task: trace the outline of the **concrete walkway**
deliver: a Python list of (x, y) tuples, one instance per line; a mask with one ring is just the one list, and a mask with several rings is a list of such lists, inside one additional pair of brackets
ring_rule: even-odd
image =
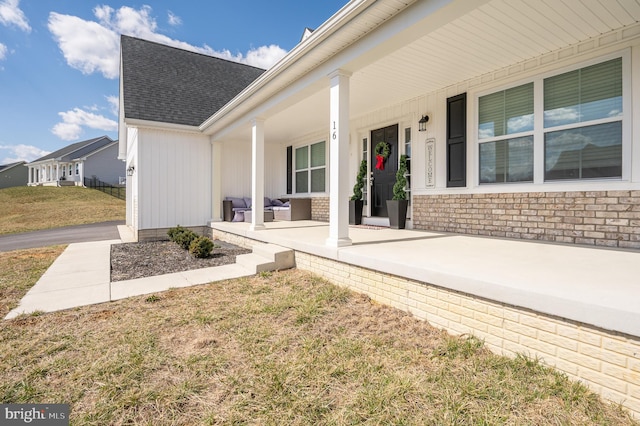
[[(263, 270), (263, 265), (269, 265), (274, 268), (284, 269), (290, 266), (274, 263), (274, 259), (267, 258), (270, 253), (280, 253), (279, 249), (270, 248), (266, 256), (246, 254), (243, 262), (216, 267), (206, 268), (126, 281), (110, 282), (110, 249), (112, 244), (133, 241), (133, 237), (126, 226), (120, 225), (118, 229), (121, 239), (70, 244), (21, 300), (18, 307), (9, 312), (5, 319), (10, 319), (22, 314), (26, 314), (38, 311), (49, 312), (67, 309), (80, 306), (102, 303), (134, 296), (158, 292), (174, 288), (192, 286), (223, 280), (253, 275), (259, 270)], [(292, 252), (290, 258), (292, 264), (293, 258)]]

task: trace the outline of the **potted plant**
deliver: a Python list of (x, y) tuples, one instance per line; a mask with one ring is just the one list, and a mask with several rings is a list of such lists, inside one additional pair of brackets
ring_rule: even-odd
[(393, 187), (393, 200), (387, 200), (387, 207), (390, 223), (390, 227), (393, 229), (404, 229), (406, 224), (406, 217), (408, 205), (407, 195), (405, 189), (407, 182), (406, 175), (408, 171), (406, 154), (400, 157), (400, 164), (396, 174), (396, 181)]
[(353, 193), (349, 203), (349, 224), (358, 225), (362, 223), (362, 212), (364, 203), (363, 198), (363, 191), (367, 170), (367, 162), (364, 158), (360, 164), (359, 170), (356, 178), (356, 182), (353, 188)]

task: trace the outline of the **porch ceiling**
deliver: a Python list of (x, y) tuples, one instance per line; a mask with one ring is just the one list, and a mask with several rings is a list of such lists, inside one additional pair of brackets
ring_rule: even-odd
[[(419, 1), (407, 6), (407, 2), (389, 0), (375, 3), (352, 20), (349, 25), (331, 35), (331, 42), (318, 47), (317, 67), (323, 66), (322, 60), (328, 63), (328, 49), (333, 48), (332, 57), (336, 57), (350, 48), (360, 45), (362, 55), (343, 60), (339, 67), (352, 71), (351, 86), (351, 116), (356, 117), (396, 103), (415, 98), (491, 72), (512, 66), (636, 23), (640, 21), (640, 0), (492, 0), (487, 2), (464, 0), (457, 0), (437, 5), (439, 17), (453, 17), (447, 21), (434, 23), (433, 17), (426, 14), (423, 19), (413, 23), (407, 18), (433, 3)], [(285, 101), (266, 115), (266, 140), (280, 142), (324, 128), (328, 124), (329, 108), (328, 80), (325, 74), (315, 82), (307, 85), (303, 95), (298, 102)], [(379, 44), (366, 48), (367, 37), (374, 37), (388, 25), (397, 25), (406, 21), (407, 26)], [(375, 19), (375, 25), (365, 23)]]

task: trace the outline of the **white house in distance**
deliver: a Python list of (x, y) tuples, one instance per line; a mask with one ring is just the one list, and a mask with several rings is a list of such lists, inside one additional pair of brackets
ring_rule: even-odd
[(107, 136), (92, 139), (75, 143), (67, 146), (27, 164), (28, 170), (28, 186), (59, 186), (70, 185), (83, 186), (86, 178), (95, 178), (105, 183), (114, 185), (119, 184), (126, 173), (122, 161), (118, 159), (118, 143)]
[[(158, 238), (174, 225), (206, 228), (212, 222), (223, 220), (222, 202), (225, 197), (252, 197), (252, 232), (264, 228), (263, 197), (311, 198), (312, 219), (329, 222), (326, 247), (336, 249), (349, 246), (348, 202), (361, 159), (368, 160), (365, 223), (388, 224), (386, 207), (401, 154), (410, 157), (408, 228), (618, 249), (640, 250), (640, 0), (569, 0), (546, 2), (535, 0), (352, 0), (301, 42), (268, 71), (242, 74), (242, 89), (226, 91), (225, 103), (209, 102), (209, 110), (196, 114), (191, 107), (226, 86), (226, 80), (217, 87), (200, 79), (202, 67), (197, 54), (169, 48), (179, 59), (172, 59), (143, 41), (123, 36), (120, 108), (120, 155), (134, 175), (127, 182), (127, 223), (141, 240)], [(640, 369), (629, 348), (624, 369), (626, 404), (640, 414)], [(632, 335), (624, 343), (640, 352), (640, 340)], [(378, 169), (376, 155), (387, 152), (383, 170)]]

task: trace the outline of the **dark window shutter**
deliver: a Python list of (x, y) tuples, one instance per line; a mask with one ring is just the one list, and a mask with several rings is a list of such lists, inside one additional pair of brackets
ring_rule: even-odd
[(286, 194), (292, 194), (293, 192), (292, 184), (293, 180), (293, 147), (288, 145), (287, 150), (287, 190)]
[(447, 99), (447, 139), (446, 143), (447, 165), (447, 187), (466, 187), (466, 93), (464, 93)]

